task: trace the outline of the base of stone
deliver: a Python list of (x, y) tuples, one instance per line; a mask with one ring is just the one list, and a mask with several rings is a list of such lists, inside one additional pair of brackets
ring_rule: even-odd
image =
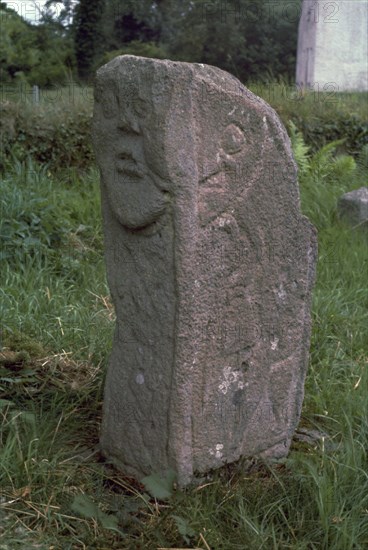
[[(188, 482), (183, 483), (177, 482), (177, 487), (181, 489), (186, 488), (195, 488), (203, 484), (210, 482), (216, 472), (226, 471), (228, 467), (239, 469), (243, 472), (247, 472), (252, 466), (257, 461), (271, 465), (285, 459), (288, 455), (291, 443), (291, 439), (284, 438), (272, 446), (257, 453), (253, 456), (240, 456), (237, 460), (230, 462), (226, 462), (218, 468), (210, 470), (207, 472), (199, 472), (195, 471)], [(154, 474), (165, 476), (168, 469), (166, 468), (161, 471), (155, 471), (143, 473), (132, 466), (125, 463), (110, 449), (104, 449), (103, 445), (100, 445), (100, 453), (105, 457), (106, 461), (116, 467), (124, 475), (128, 477), (134, 477), (140, 484), (145, 477)]]

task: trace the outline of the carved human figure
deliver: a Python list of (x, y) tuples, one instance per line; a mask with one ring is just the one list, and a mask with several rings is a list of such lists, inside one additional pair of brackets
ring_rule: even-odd
[(167, 175), (164, 170), (165, 163), (158, 151), (162, 146), (162, 137), (155, 127), (159, 122), (160, 113), (148, 112), (148, 103), (137, 82), (126, 78), (116, 78), (112, 76), (101, 83), (95, 88), (96, 110), (96, 117), (101, 117), (103, 123), (95, 133), (95, 148), (97, 160), (101, 170), (102, 179), (114, 214), (126, 229), (139, 230), (147, 228), (154, 223), (164, 214), (169, 201)]

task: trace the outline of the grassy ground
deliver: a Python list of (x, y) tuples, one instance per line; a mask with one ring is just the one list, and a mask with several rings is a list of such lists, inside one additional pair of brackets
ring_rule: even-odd
[(319, 258), (317, 282), (314, 293), (312, 347), (301, 426), (323, 432), (323, 438), (308, 442), (295, 440), (288, 459), (272, 466), (256, 461), (231, 465), (208, 476), (208, 480), (196, 488), (180, 491), (167, 484), (169, 498), (154, 499), (155, 490), (139, 485), (106, 463), (98, 453), (98, 433), (101, 414), (102, 390), (108, 349), (111, 345), (114, 316), (105, 279), (103, 260), (97, 172), (92, 168), (82, 179), (71, 171), (56, 177), (31, 163), (14, 163), (1, 180), (1, 291), (0, 420), (0, 550), (34, 548), (54, 550), (79, 549), (114, 549), (199, 548), (208, 550), (281, 549), (363, 550), (368, 544), (368, 356), (367, 234), (346, 228), (336, 217), (336, 198), (342, 193), (367, 183), (368, 161), (362, 152), (357, 164), (345, 157), (335, 159), (331, 150), (310, 158), (299, 136), (294, 132), (294, 146), (301, 169), (300, 177), (303, 209), (319, 230)]
[(70, 110), (75, 106), (79, 108), (89, 105), (91, 108), (93, 105), (93, 87), (86, 85), (82, 86), (71, 80), (65, 85), (55, 85), (48, 88), (39, 88), (38, 97), (37, 102), (34, 95), (33, 87), (23, 82), (16, 85), (12, 84), (1, 84), (0, 89), (0, 101), (16, 103), (23, 106), (33, 108), (37, 105), (46, 108), (55, 109), (55, 106), (65, 106)]
[[(304, 91), (294, 85), (284, 82), (271, 81), (267, 84), (252, 82), (245, 83), (252, 92), (264, 99), (278, 110), (282, 114), (285, 110), (290, 114), (294, 111), (301, 112), (309, 116), (320, 115), (327, 116), (339, 110), (351, 116), (355, 114), (361, 116), (367, 116), (367, 93), (338, 93), (333, 85), (327, 84), (324, 88), (317, 85), (310, 91)], [(54, 109), (56, 105), (64, 105), (71, 109), (74, 105), (79, 108), (93, 105), (93, 89), (90, 85), (81, 86), (75, 82), (71, 81), (66, 85), (62, 86), (58, 85), (45, 89), (39, 89), (39, 103), (41, 107)], [(17, 85), (1, 85), (0, 90), (0, 101), (8, 101), (17, 103), (23, 106), (35, 107), (35, 103), (32, 88), (24, 83)]]
[(357, 115), (366, 118), (368, 113), (367, 94), (359, 92), (353, 93), (337, 93), (336, 89), (328, 84), (324, 88), (316, 85), (314, 89), (307, 91), (295, 86), (281, 82), (270, 82), (269, 84), (251, 83), (247, 85), (252, 92), (261, 97), (277, 110), (278, 114), (282, 117), (285, 112), (290, 119), (295, 115), (305, 118), (321, 117), (326, 119), (331, 118), (338, 112), (343, 113), (349, 116)]
[[(332, 88), (321, 89), (317, 87), (310, 91), (304, 91), (293, 85), (281, 82), (272, 82), (268, 84), (250, 83), (246, 84), (252, 92), (261, 97), (275, 108), (285, 124), (291, 119), (299, 118), (300, 120), (313, 119), (334, 120), (337, 113), (348, 118), (356, 116), (364, 120), (368, 118), (368, 93), (338, 93)], [(49, 118), (57, 117), (60, 111), (71, 111), (87, 110), (91, 112), (93, 107), (93, 88), (87, 85), (81, 86), (71, 81), (67, 86), (56, 86), (49, 89), (41, 89), (39, 93), (39, 103), (35, 105), (31, 88), (23, 83), (16, 86), (1, 86), (0, 91), (0, 101), (13, 104), (27, 111), (28, 118), (39, 108), (45, 112)]]

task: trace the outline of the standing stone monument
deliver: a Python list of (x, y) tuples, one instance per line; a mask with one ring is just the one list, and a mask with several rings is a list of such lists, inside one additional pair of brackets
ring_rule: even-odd
[(326, 92), (353, 91), (368, 91), (368, 0), (303, 0), (302, 11), (299, 26), (296, 79), (297, 85), (306, 88), (312, 88), (316, 91)]
[(182, 487), (199, 474), (246, 456), (285, 457), (301, 412), (310, 336), (310, 304), (316, 257), (315, 230), (301, 213), (295, 165), (287, 135), (275, 112), (230, 74), (210, 66), (121, 55), (98, 70), (95, 84), (94, 145), (101, 176), (102, 202), (108, 280), (117, 316), (115, 336), (106, 382), (101, 439), (102, 452), (126, 472), (139, 478), (173, 468)]

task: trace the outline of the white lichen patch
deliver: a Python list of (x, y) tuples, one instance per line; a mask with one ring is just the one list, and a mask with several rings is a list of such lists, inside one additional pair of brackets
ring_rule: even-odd
[(223, 455), (222, 451), (224, 447), (224, 445), (220, 443), (218, 444), (216, 444), (214, 449), (212, 448), (209, 449), (209, 453), (211, 456), (215, 456), (217, 459), (221, 459)]
[(271, 340), (271, 348), (272, 350), (276, 350), (278, 346), (279, 340), (279, 338), (275, 337)]
[(243, 373), (237, 370), (232, 370), (231, 366), (226, 366), (223, 370), (223, 374), (224, 378), (219, 386), (219, 390), (224, 394), (228, 394), (227, 393), (231, 386), (235, 385), (237, 389), (243, 389), (244, 387)]
[(282, 283), (281, 283), (277, 292), (277, 297), (278, 295), (279, 300), (284, 301), (286, 297), (286, 292)]

